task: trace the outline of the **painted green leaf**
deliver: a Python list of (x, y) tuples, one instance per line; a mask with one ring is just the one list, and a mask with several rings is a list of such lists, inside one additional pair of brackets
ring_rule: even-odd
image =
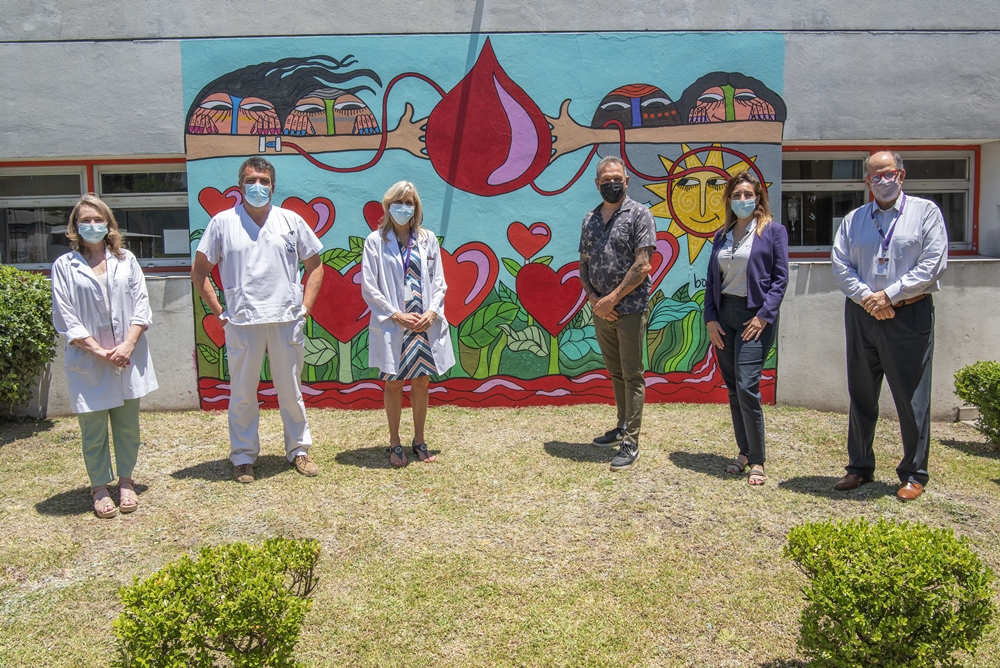
[(337, 356), (336, 348), (324, 338), (306, 338), (305, 345), (305, 362), (310, 365), (315, 366), (320, 366), (328, 363)]
[(676, 291), (672, 297), (676, 301), (690, 301), (691, 299), (689, 295), (689, 284), (685, 284)]
[(692, 296), (692, 300), (699, 304), (699, 307), (703, 309), (705, 300), (706, 293), (704, 289), (697, 292)]
[(502, 258), (502, 262), (507, 271), (514, 277), (516, 277), (521, 267), (515, 260), (508, 258)]
[(515, 331), (508, 325), (501, 325), (500, 329), (508, 336), (508, 349), (517, 352), (525, 351), (530, 352), (539, 357), (547, 357), (549, 353), (549, 335), (536, 325), (528, 326), (521, 330)]
[(499, 299), (505, 302), (515, 304), (519, 304), (519, 301), (516, 292), (501, 282), (496, 283)]
[(439, 247), (442, 247), (443, 249), (444, 241), (444, 237), (442, 236), (438, 236), (437, 239)]
[(206, 361), (210, 364), (217, 364), (219, 360), (219, 351), (215, 348), (206, 344), (201, 343), (197, 344), (197, 348), (202, 354)]
[(189, 243), (193, 243), (201, 239), (204, 233), (204, 229), (198, 229), (200, 230), (195, 230), (190, 233), (189, 239)]
[(358, 251), (339, 248), (334, 248), (323, 252), (320, 259), (323, 263), (332, 267), (338, 271), (355, 262), (360, 258), (360, 252)]
[(369, 367), (368, 354), (369, 332), (368, 328), (365, 328), (351, 340), (351, 353), (352, 357), (351, 361), (352, 367), (360, 369), (366, 369)]
[(462, 342), (471, 348), (480, 349), (485, 347), (495, 340), (500, 333), (502, 325), (510, 325), (516, 317), (519, 309), (517, 305), (502, 301), (497, 301), (477, 310), (462, 323), (459, 334)]
[(538, 263), (546, 265), (550, 265), (553, 260), (553, 256), (540, 256), (531, 261), (534, 263)]
[(682, 319), (690, 313), (700, 311), (698, 303), (694, 301), (677, 301), (673, 299), (663, 299), (656, 304), (653, 308), (650, 314), (647, 325), (647, 330), (656, 330), (661, 329), (671, 322)]
[(364, 239), (363, 237), (353, 236), (349, 236), (349, 247), (351, 251), (355, 251), (359, 253), (363, 252)]
[(689, 372), (704, 358), (710, 342), (701, 313), (693, 310), (681, 319), (668, 323), (662, 330), (662, 337), (654, 350), (650, 352), (650, 369), (657, 373), (666, 373), (676, 371)]
[(578, 361), (591, 352), (601, 354), (593, 325), (577, 329), (565, 329), (559, 337), (559, 354), (572, 362)]

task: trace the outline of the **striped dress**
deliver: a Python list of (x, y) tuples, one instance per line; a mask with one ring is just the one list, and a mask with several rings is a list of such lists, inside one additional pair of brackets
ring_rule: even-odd
[[(421, 376), (437, 374), (436, 368), (426, 332), (416, 332), (405, 329), (400, 359), (397, 365), (397, 374), (380, 373), (379, 378), (383, 380), (406, 380)], [(406, 313), (424, 314), (422, 291), (421, 264), (419, 253), (411, 253), (409, 265), (404, 280), (405, 291), (412, 296), (406, 301)], [(400, 242), (401, 257), (405, 248)]]

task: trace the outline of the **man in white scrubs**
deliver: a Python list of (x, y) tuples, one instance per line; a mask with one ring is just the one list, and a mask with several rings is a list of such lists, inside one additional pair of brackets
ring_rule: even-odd
[[(262, 157), (250, 157), (239, 168), (239, 184), (244, 203), (217, 215), (210, 221), (197, 248), (191, 274), (194, 285), (204, 302), (224, 324), (231, 385), (228, 418), (235, 481), (248, 484), (254, 480), (253, 466), (260, 451), (258, 389), (263, 360), (266, 352), (283, 422), (286, 457), (303, 476), (316, 476), (319, 468), (307, 454), (312, 442), (299, 383), (304, 363), (304, 325), (318, 295), (322, 281), (321, 243), (307, 223), (292, 211), (270, 205), (275, 182), (275, 167)], [(219, 265), (226, 306), (224, 310), (208, 278), (214, 266)], [(299, 260), (305, 267), (304, 291), (299, 282)]]

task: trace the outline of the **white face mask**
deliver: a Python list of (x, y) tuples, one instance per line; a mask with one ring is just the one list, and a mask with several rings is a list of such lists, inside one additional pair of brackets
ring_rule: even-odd
[(389, 206), (389, 212), (395, 222), (400, 225), (404, 225), (413, 217), (415, 208), (414, 206), (410, 206), (402, 203), (394, 203)]
[(898, 196), (901, 190), (901, 185), (897, 178), (891, 181), (884, 181), (874, 182), (870, 184), (871, 189), (877, 200), (885, 202), (892, 201)]
[(108, 228), (106, 223), (78, 223), (78, 233), (87, 243), (97, 243), (103, 240), (107, 234)]
[(270, 187), (262, 184), (255, 183), (244, 185), (245, 199), (248, 204), (256, 208), (262, 208), (267, 204), (270, 198)]

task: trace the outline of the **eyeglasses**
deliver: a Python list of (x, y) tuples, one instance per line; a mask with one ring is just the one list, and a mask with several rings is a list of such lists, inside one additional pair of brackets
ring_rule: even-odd
[(869, 178), (872, 184), (885, 183), (891, 183), (897, 181), (900, 174), (900, 170), (892, 170), (879, 174), (870, 175)]

